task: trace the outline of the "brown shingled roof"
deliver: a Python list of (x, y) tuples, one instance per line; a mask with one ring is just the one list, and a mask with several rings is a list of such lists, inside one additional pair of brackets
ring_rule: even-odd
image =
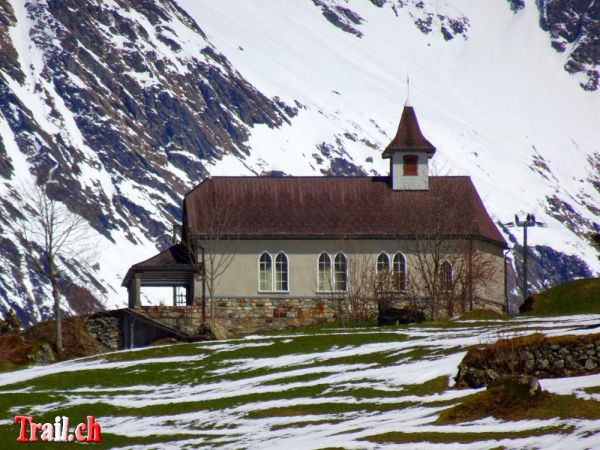
[(409, 239), (428, 234), (439, 224), (443, 236), (469, 236), (506, 246), (506, 242), (490, 218), (469, 177), (429, 177), (429, 191), (391, 190), (388, 177), (214, 177), (205, 180), (184, 197), (184, 235), (206, 233), (206, 215), (201, 211), (209, 198), (218, 199), (231, 207), (231, 217), (223, 234), (242, 239), (338, 239), (342, 238), (383, 239)]
[(390, 144), (386, 148), (383, 153), (383, 158), (390, 158), (393, 153), (397, 151), (404, 152), (413, 152), (416, 150), (426, 151), (431, 158), (437, 149), (422, 135), (413, 106), (405, 106), (403, 110), (399, 126), (396, 135)]
[(166, 272), (195, 272), (196, 268), (186, 247), (182, 244), (176, 244), (148, 259), (130, 267), (122, 283), (123, 287), (127, 284), (135, 272), (151, 272), (155, 271)]
[(186, 266), (192, 264), (192, 259), (186, 247), (182, 244), (176, 244), (146, 260), (132, 266), (132, 268), (146, 268), (161, 267), (159, 268)]

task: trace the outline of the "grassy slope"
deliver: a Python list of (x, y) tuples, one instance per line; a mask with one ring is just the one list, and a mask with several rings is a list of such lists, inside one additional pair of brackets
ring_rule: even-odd
[[(467, 390), (458, 393), (448, 387), (449, 376), (467, 346), (480, 344), (503, 328), (532, 330), (532, 321), (520, 325), (517, 320), (455, 322), (445, 329), (441, 324), (378, 329), (313, 330), (306, 334), (294, 333), (252, 337), (232, 341), (174, 345), (110, 354), (65, 364), (70, 371), (59, 370), (33, 379), (0, 385), (0, 417), (6, 420), (0, 424), (0, 449), (23, 448), (16, 441), (16, 427), (7, 420), (16, 414), (31, 414), (39, 421), (51, 421), (58, 414), (70, 416), (71, 422), (84, 421), (87, 414), (94, 414), (103, 428), (103, 442), (99, 449), (138, 444), (148, 448), (160, 448), (162, 443), (178, 448), (208, 448), (227, 445), (257, 448), (279, 441), (280, 448), (364, 447), (365, 443), (472, 443), (474, 448), (491, 447), (497, 441), (520, 448), (525, 439), (534, 448), (540, 448), (539, 439), (556, 439), (561, 435), (582, 433), (568, 421), (577, 416), (594, 421), (600, 418), (600, 402), (553, 394), (549, 406), (511, 420), (540, 418), (540, 423), (517, 431), (491, 425), (484, 430), (475, 430), (466, 423), (490, 414), (474, 407), (485, 403), (485, 394)], [(139, 436), (133, 436), (118, 426), (129, 422)], [(556, 329), (556, 323), (540, 323), (539, 330)], [(600, 375), (597, 383), (585, 391), (591, 395), (600, 388)], [(53, 443), (46, 448), (70, 448), (74, 445)], [(451, 420), (439, 420), (445, 411), (452, 411)], [(149, 420), (154, 424), (149, 430), (142, 425)], [(101, 366), (108, 363), (119, 366), (106, 369)], [(504, 421), (512, 418), (499, 414)]]
[(560, 285), (547, 290), (544, 292), (535, 296), (534, 315), (560, 315), (579, 314), (600, 313), (600, 278), (591, 278), (572, 281)]

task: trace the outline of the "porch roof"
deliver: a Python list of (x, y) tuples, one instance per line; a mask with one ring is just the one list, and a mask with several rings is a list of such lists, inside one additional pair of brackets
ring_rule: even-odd
[(141, 284), (147, 286), (167, 286), (188, 285), (193, 279), (194, 274), (197, 272), (197, 267), (193, 264), (193, 260), (191, 255), (187, 248), (182, 244), (176, 244), (148, 259), (130, 267), (122, 283), (122, 286), (127, 286), (133, 277), (137, 275), (141, 278)]

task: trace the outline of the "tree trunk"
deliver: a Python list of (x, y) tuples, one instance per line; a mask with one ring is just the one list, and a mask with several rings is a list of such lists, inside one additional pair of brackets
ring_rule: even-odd
[(214, 280), (210, 278), (209, 277), (208, 283), (208, 287), (210, 302), (210, 323), (213, 324), (216, 322), (216, 307), (214, 293)]
[(52, 288), (52, 292), (54, 303), (55, 320), (56, 336), (56, 350), (58, 354), (62, 353), (63, 348), (62, 341), (62, 325), (61, 321), (60, 298), (60, 294), (58, 290), (57, 280), (54, 274), (52, 274), (50, 279)]

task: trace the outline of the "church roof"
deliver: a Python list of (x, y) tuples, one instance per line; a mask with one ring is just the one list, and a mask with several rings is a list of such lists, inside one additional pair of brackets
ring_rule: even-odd
[(429, 177), (429, 190), (418, 191), (394, 190), (390, 187), (389, 177), (213, 177), (205, 180), (184, 197), (183, 235), (203, 235), (221, 219), (219, 234), (225, 237), (244, 239), (413, 239), (434, 234), (437, 228), (442, 236), (475, 238), (506, 246), (506, 242), (489, 216), (476, 190), (469, 177)]
[(396, 135), (389, 145), (386, 148), (383, 153), (383, 158), (390, 158), (394, 152), (404, 152), (425, 151), (431, 156), (435, 153), (436, 149), (423, 135), (420, 129), (416, 115), (413, 107), (407, 104), (404, 107)]

